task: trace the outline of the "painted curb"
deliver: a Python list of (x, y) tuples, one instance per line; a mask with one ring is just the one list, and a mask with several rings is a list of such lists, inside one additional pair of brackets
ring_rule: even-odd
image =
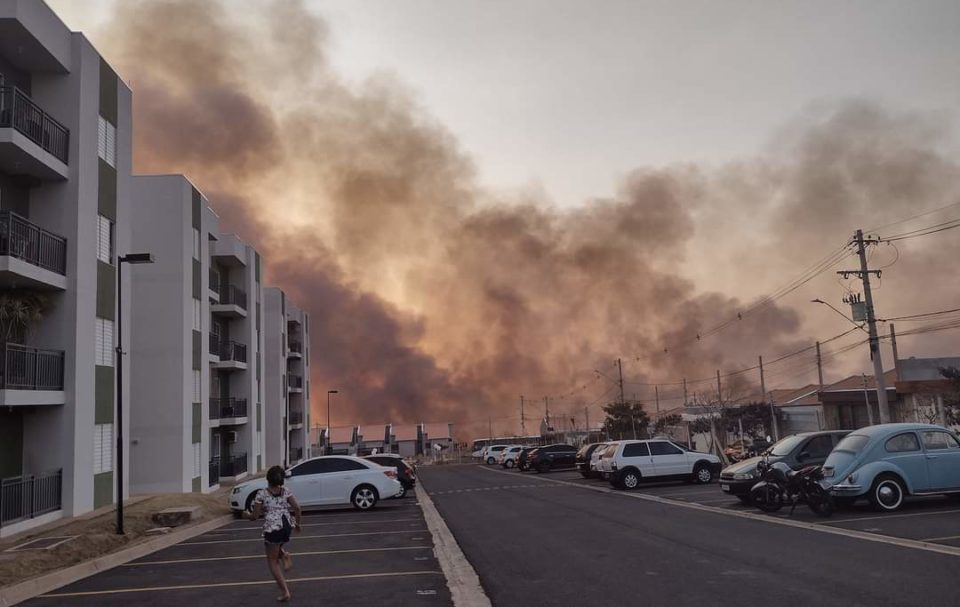
[(220, 527), (234, 520), (233, 515), (225, 515), (160, 537), (154, 538), (116, 552), (10, 586), (0, 590), (0, 607), (9, 607), (57, 589), (98, 573), (105, 571)]
[[(749, 519), (772, 524), (804, 529), (835, 535), (953, 556), (960, 556), (960, 547), (956, 547), (893, 536), (886, 536), (869, 532), (828, 526), (829, 520), (824, 523), (813, 523), (781, 518), (750, 512), (735, 511), (697, 503), (671, 499), (650, 494), (632, 493), (601, 487), (589, 486), (551, 478), (538, 478), (540, 481), (647, 501), (733, 517)], [(508, 472), (483, 468), (491, 472), (501, 474), (512, 474)]]
[(435, 553), (446, 579), (455, 607), (491, 607), (491, 602), (483, 590), (476, 572), (463, 553), (451, 532), (440, 515), (426, 490), (418, 483), (415, 489), (416, 494), (419, 501), (429, 530), (433, 538)]

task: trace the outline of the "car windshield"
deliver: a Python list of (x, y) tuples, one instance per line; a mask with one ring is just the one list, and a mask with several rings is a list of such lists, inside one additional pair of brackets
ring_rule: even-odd
[(861, 435), (857, 435), (853, 434), (846, 437), (835, 447), (835, 450), (848, 452), (856, 454), (860, 452), (869, 442), (869, 437)]
[(777, 456), (785, 456), (792, 452), (798, 444), (804, 440), (803, 436), (794, 435), (796, 436), (790, 436), (782, 439), (772, 446), (768, 452), (770, 455)]

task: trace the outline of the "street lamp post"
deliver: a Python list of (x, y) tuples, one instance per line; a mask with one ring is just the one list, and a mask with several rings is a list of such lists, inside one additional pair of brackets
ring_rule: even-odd
[(331, 431), (330, 422), (330, 394), (338, 394), (338, 390), (327, 390), (327, 422), (326, 439), (325, 454), (330, 456), (331, 452), (331, 448), (330, 435)]
[(116, 423), (116, 465), (117, 509), (116, 532), (119, 536), (124, 534), (123, 521), (123, 385), (122, 381), (123, 373), (122, 328), (122, 263), (137, 264), (145, 264), (155, 262), (151, 253), (135, 253), (117, 257), (117, 323), (116, 368), (116, 387), (117, 391), (116, 400), (117, 404)]

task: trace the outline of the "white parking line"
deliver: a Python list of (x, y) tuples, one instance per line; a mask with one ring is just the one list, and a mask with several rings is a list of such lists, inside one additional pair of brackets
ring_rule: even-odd
[(895, 514), (891, 514), (874, 516), (838, 519), (828, 521), (824, 521), (824, 524), (839, 524), (853, 522), (875, 520), (883, 520), (897, 518), (906, 518), (926, 516), (931, 516), (955, 513), (960, 512), (960, 509), (954, 509), (952, 510), (942, 511), (924, 512)]
[[(218, 557), (175, 559), (171, 560), (149, 561), (142, 561), (127, 563), (121, 566), (126, 567), (132, 567), (154, 565), (164, 565), (199, 562), (263, 559), (265, 557), (261, 554), (255, 555)], [(431, 549), (431, 546), (423, 545), (419, 546), (380, 548), (357, 549), (325, 551), (288, 552), (293, 556), (308, 556), (342, 554), (379, 552), (403, 551), (414, 550), (424, 550)]]
[[(373, 524), (407, 522), (422, 522), (421, 518), (406, 518), (404, 519), (391, 519), (373, 520), (349, 522), (302, 523), (300, 527), (314, 527), (329, 526), (352, 525)], [(224, 529), (206, 534), (206, 536), (215, 535), (220, 535), (239, 532), (256, 531), (258, 532), (262, 531), (262, 524), (260, 525)]]
[[(92, 596), (164, 591), (246, 586), (273, 585), (277, 582), (268, 580), (233, 582), (226, 582), (206, 584), (194, 584), (174, 586), (143, 587), (67, 593), (51, 593), (40, 596), (46, 598), (58, 598)], [(319, 576), (300, 578), (287, 578), (287, 583), (294, 583), (386, 577), (419, 576), (432, 575), (439, 576), (443, 575), (443, 571), (418, 571), (360, 574), (352, 574), (336, 576)]]
[[(306, 539), (329, 538), (344, 537), (367, 536), (394, 534), (400, 534), (419, 533), (427, 531), (426, 529), (412, 529), (414, 530), (394, 531), (368, 532), (324, 535), (299, 535), (293, 536), (293, 539)], [(263, 541), (260, 536), (255, 538), (250, 538), (223, 540), (218, 540), (195, 542), (183, 542), (176, 545), (180, 546), (230, 543), (249, 542), (258, 542)]]
[(960, 540), (960, 535), (953, 535), (955, 536), (950, 536), (930, 538), (926, 538), (920, 541), (931, 542), (947, 541), (956, 540)]
[[(882, 535), (840, 527), (832, 527), (821, 524), (798, 521), (794, 519), (775, 517), (749, 512), (722, 508), (690, 502), (671, 499), (644, 493), (629, 493), (601, 487), (596, 487), (554, 479), (540, 478), (542, 482), (555, 483), (572, 487), (675, 506), (712, 513), (742, 518), (847, 537), (954, 556), (960, 556), (960, 547), (947, 546), (942, 544), (927, 543), (923, 541)], [(955, 511), (940, 511), (936, 514), (943, 514)], [(847, 522), (854, 520), (867, 520), (863, 519), (846, 519)], [(501, 473), (496, 470), (488, 470), (494, 473)]]

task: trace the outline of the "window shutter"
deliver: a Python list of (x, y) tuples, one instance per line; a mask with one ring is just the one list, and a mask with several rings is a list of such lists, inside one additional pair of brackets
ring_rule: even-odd
[(96, 349), (95, 364), (105, 366), (114, 366), (113, 321), (101, 318), (96, 318)]
[(193, 370), (193, 402), (202, 402), (201, 397), (201, 370)]
[(113, 262), (112, 255), (112, 239), (113, 225), (110, 220), (102, 216), (98, 215), (97, 236), (97, 258), (101, 261), (109, 264)]
[(193, 304), (193, 329), (197, 331), (201, 331), (201, 304), (200, 300), (194, 298), (192, 302)]
[(200, 232), (195, 227), (193, 230), (193, 257), (198, 260), (200, 260)]
[(201, 443), (192, 443), (193, 457), (193, 477), (201, 476)]
[(116, 151), (116, 127), (108, 122), (106, 129), (106, 152), (107, 156), (106, 161), (112, 167), (116, 167), (117, 152)]
[(94, 474), (112, 471), (113, 443), (112, 439), (113, 433), (113, 424), (95, 424), (94, 451)]
[(107, 136), (106, 132), (107, 126), (107, 121), (102, 117), (98, 117), (98, 156), (102, 159), (107, 160), (106, 145)]

